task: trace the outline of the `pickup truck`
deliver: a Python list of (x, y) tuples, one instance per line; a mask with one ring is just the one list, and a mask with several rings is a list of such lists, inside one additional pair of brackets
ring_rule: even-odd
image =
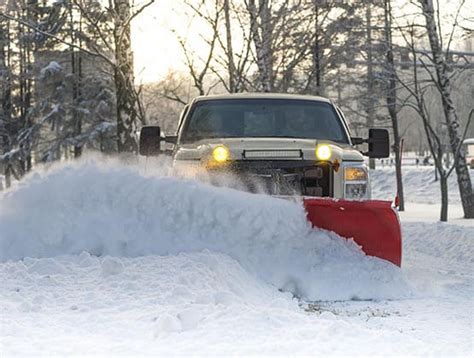
[[(370, 129), (368, 139), (350, 136), (348, 124), (341, 110), (329, 100), (319, 97), (279, 94), (233, 94), (229, 95), (196, 97), (184, 110), (180, 118), (177, 134), (172, 136), (164, 136), (158, 126), (143, 127), (140, 134), (140, 154), (150, 156), (164, 153), (172, 156), (174, 167), (178, 173), (199, 178), (203, 176), (214, 184), (234, 187), (252, 192), (265, 193), (285, 198), (296, 197), (303, 203), (307, 219), (312, 226), (335, 232), (342, 237), (354, 240), (367, 255), (375, 256), (400, 266), (402, 255), (402, 239), (399, 218), (392, 201), (370, 200), (370, 179), (363, 157), (380, 158), (389, 156), (389, 139), (387, 129)], [(368, 143), (366, 152), (358, 151), (355, 146)], [(163, 143), (171, 143), (172, 149), (163, 148)]]
[[(346, 119), (341, 109), (329, 100), (321, 97), (283, 94), (255, 94), (251, 93), (196, 97), (181, 113), (177, 134), (165, 137), (158, 126), (143, 126), (140, 135), (140, 155), (153, 156), (165, 153), (172, 156), (175, 170), (188, 172), (205, 171), (212, 182), (221, 183), (220, 177), (227, 173), (240, 179), (239, 188), (252, 192), (263, 192), (273, 195), (291, 195), (365, 200), (370, 199), (370, 177), (363, 157), (380, 158), (389, 157), (389, 137), (386, 129), (370, 129), (368, 139), (351, 137)], [(362, 154), (355, 146), (368, 143), (368, 150)], [(172, 150), (163, 150), (164, 142), (172, 144)]]

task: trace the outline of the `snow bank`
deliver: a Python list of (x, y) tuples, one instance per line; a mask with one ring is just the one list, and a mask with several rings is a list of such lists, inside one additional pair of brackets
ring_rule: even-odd
[[(84, 251), (94, 255), (109, 255), (119, 257), (134, 257), (148, 255), (174, 256), (183, 253), (193, 253), (208, 250), (229, 256), (251, 274), (278, 288), (310, 300), (378, 299), (408, 297), (411, 292), (400, 270), (386, 261), (366, 256), (353, 244), (332, 233), (310, 229), (301, 204), (261, 195), (255, 195), (174, 178), (141, 175), (137, 168), (91, 160), (55, 167), (47, 171), (35, 173), (22, 181), (20, 185), (0, 196), (0, 261), (17, 260), (27, 257), (49, 258), (69, 254), (77, 255)], [(102, 266), (102, 273), (108, 276), (122, 273), (121, 265), (110, 261)]]
[(320, 312), (306, 312), (289, 293), (283, 293), (259, 279), (226, 254), (204, 251), (165, 256), (119, 257), (97, 257), (84, 252), (79, 255), (64, 255), (53, 258), (27, 258), (23, 260), (0, 263), (0, 278), (2, 285), (0, 292), (0, 350), (4, 356), (28, 356), (32, 355), (65, 356), (77, 355), (92, 356), (206, 356), (331, 355), (353, 355), (362, 356), (399, 353), (411, 354), (415, 352), (432, 353), (440, 350), (414, 336), (412, 330), (398, 329), (413, 324), (413, 317), (404, 317), (399, 314), (400, 306), (414, 300), (370, 302), (346, 301), (355, 313), (345, 314), (348, 310), (332, 306), (333, 302), (317, 303), (329, 306)]
[[(441, 202), (440, 186), (439, 182), (435, 182), (434, 167), (404, 167), (402, 169), (405, 199), (407, 202), (411, 202), (431, 204), (436, 204)], [(375, 170), (371, 170), (370, 174), (372, 183), (372, 197), (375, 199), (384, 199), (389, 200), (394, 198), (396, 194), (396, 183), (395, 168), (379, 168)], [(460, 199), (456, 178), (456, 173), (452, 173), (448, 180), (448, 195), (450, 203), (460, 204)], [(474, 170), (470, 170), (471, 178), (474, 178)]]
[(405, 236), (409, 235), (410, 239), (405, 241), (404, 248), (410, 253), (414, 252), (425, 257), (442, 257), (444, 260), (444, 267), (438, 268), (444, 270), (454, 270), (468, 273), (472, 276), (474, 264), (474, 226), (466, 227), (438, 222), (436, 223), (404, 223), (404, 230)]
[[(296, 302), (289, 293), (282, 294), (247, 272), (234, 260), (226, 255), (205, 251), (198, 253), (185, 253), (169, 256), (147, 256), (134, 258), (118, 257), (96, 257), (84, 252), (79, 255), (64, 255), (53, 258), (27, 259), (0, 264), (0, 277), (2, 281), (2, 289), (0, 293), (0, 306), (3, 312), (0, 318), (1, 336), (4, 354), (24, 356), (47, 351), (54, 355), (68, 356), (74, 354), (116, 356), (119, 352), (128, 356), (150, 354), (167, 356), (180, 350), (176, 344), (159, 344), (156, 340), (167, 340), (178, 334), (189, 335), (194, 349), (199, 348), (200, 352), (223, 346), (210, 341), (228, 332), (227, 347), (235, 343), (232, 336), (240, 333), (234, 329), (236, 324), (240, 325), (241, 332), (249, 321), (262, 325), (261, 311), (286, 310), (285, 315), (290, 316), (300, 311)], [(206, 340), (191, 338), (196, 335), (209, 336)], [(189, 344), (179, 348), (189, 354)], [(144, 348), (136, 342), (145, 343), (149, 346)], [(235, 320), (246, 316), (247, 320)], [(30, 344), (23, 344), (26, 338)]]

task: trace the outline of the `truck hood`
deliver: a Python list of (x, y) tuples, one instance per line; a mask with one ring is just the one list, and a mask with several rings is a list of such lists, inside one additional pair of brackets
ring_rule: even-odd
[(301, 151), (304, 160), (315, 160), (315, 150), (318, 144), (329, 144), (333, 154), (332, 160), (336, 159), (340, 161), (363, 161), (363, 157), (361, 153), (348, 144), (343, 144), (325, 140), (304, 139), (296, 138), (215, 138), (202, 140), (191, 144), (180, 144), (175, 154), (175, 160), (200, 160), (210, 155), (210, 154), (215, 147), (221, 145), (226, 146), (229, 150), (233, 159), (238, 160), (244, 159), (244, 151), (275, 151), (296, 150)]

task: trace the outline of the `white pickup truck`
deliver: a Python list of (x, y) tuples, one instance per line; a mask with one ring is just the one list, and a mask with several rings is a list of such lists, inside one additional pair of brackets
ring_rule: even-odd
[[(181, 115), (177, 134), (165, 137), (158, 126), (143, 127), (140, 136), (140, 154), (149, 156), (164, 153), (162, 142), (173, 143), (173, 149), (165, 152), (173, 157), (175, 168), (197, 168), (204, 171), (212, 178), (217, 178), (224, 173), (238, 177), (246, 191), (262, 191), (274, 195), (295, 195), (352, 199), (370, 199), (370, 181), (363, 155), (373, 158), (389, 157), (389, 133), (383, 129), (369, 129), (369, 139), (351, 138), (345, 117), (341, 110), (329, 100), (321, 97), (280, 94), (255, 94), (251, 93), (196, 97), (185, 109)], [(362, 154), (355, 146), (368, 142), (368, 151)]]

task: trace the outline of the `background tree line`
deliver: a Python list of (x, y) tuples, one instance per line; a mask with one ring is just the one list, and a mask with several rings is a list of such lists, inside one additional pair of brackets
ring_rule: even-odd
[[(182, 48), (187, 72), (171, 72), (159, 83), (137, 86), (134, 79), (130, 29), (132, 21), (155, 1), (109, 0), (105, 1), (75, 0), (6, 0), (0, 7), (0, 137), (2, 169), (8, 186), (12, 177), (19, 179), (39, 162), (80, 156), (86, 147), (106, 152), (136, 152), (136, 130), (143, 124), (158, 122), (169, 132), (175, 130), (179, 113), (193, 96), (227, 92), (278, 92), (329, 96), (343, 109), (355, 135), (363, 136), (369, 126), (390, 128), (399, 186), (402, 190), (400, 159), (402, 139), (406, 150), (429, 151), (434, 159), (443, 190), (444, 181), (452, 171), (457, 175), (466, 216), (474, 217), (474, 199), (464, 152), (460, 144), (464, 136), (474, 137), (474, 128), (468, 126), (474, 92), (473, 81), (472, 48), (462, 48), (463, 44), (473, 39), (472, 22), (468, 17), (469, 3), (449, 1), (451, 11), (444, 13), (442, 6), (430, 0), (280, 0), (177, 0), (183, 10), (183, 28), (173, 29), (176, 40)], [(199, 40), (187, 36), (186, 21), (198, 22), (201, 30)]]
[(85, 148), (92, 148), (105, 152), (136, 152), (136, 130), (145, 117), (134, 81), (130, 28), (132, 19), (147, 8), (153, 0), (134, 7), (128, 0), (99, 1), (79, 0), (56, 1), (40, 0), (8, 0), (0, 6), (0, 101), (0, 142), (3, 153), (1, 159), (6, 185), (10, 185), (12, 177), (19, 179), (33, 167), (36, 163), (80, 156)]

